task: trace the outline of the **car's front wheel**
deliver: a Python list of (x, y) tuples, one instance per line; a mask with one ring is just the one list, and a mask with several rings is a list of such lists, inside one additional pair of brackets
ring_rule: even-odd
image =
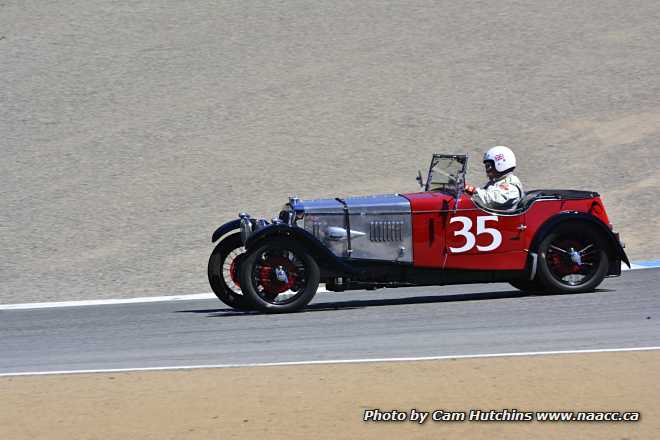
[(320, 272), (318, 265), (305, 249), (294, 242), (283, 238), (277, 238), (269, 240), (247, 253), (243, 260), (239, 271), (241, 286), (246, 298), (255, 309), (268, 313), (282, 313), (298, 311), (307, 305), (315, 295), (319, 284)]
[(231, 307), (238, 310), (248, 310), (252, 309), (251, 305), (245, 298), (241, 290), (238, 272), (239, 264), (245, 252), (239, 233), (234, 233), (221, 240), (215, 248), (210, 257), (208, 264), (208, 278), (212, 289), (216, 295), (222, 302)]
[(580, 293), (594, 290), (602, 281), (607, 273), (609, 262), (606, 247), (606, 243), (601, 234), (588, 225), (579, 223), (560, 225), (543, 239), (539, 247), (539, 279), (549, 291), (561, 293)]

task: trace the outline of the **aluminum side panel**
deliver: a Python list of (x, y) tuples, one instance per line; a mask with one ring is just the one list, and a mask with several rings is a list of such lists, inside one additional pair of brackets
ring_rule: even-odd
[(303, 201), (299, 203), (304, 207), (305, 215), (302, 227), (318, 238), (337, 256), (361, 259), (406, 262), (413, 262), (411, 209), (409, 200), (397, 194), (343, 198), (348, 208), (351, 236), (351, 251), (349, 255), (346, 227), (344, 205), (333, 199)]

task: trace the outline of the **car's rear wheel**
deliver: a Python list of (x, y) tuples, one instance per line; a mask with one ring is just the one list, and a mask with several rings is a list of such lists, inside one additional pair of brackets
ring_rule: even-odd
[(320, 272), (318, 265), (305, 249), (291, 240), (277, 238), (270, 240), (247, 253), (241, 264), (240, 271), (240, 279), (243, 292), (248, 300), (255, 309), (268, 313), (282, 313), (298, 311), (307, 305), (315, 295), (319, 284)]
[(598, 231), (586, 224), (575, 223), (571, 224), (560, 225), (543, 239), (539, 247), (539, 269), (538, 278), (545, 288), (552, 292), (567, 293), (580, 293), (594, 290), (602, 281), (607, 273), (609, 262), (607, 252), (606, 242)]
[(246, 254), (240, 237), (240, 233), (234, 233), (221, 240), (215, 248), (210, 257), (208, 265), (208, 278), (212, 289), (220, 301), (235, 309), (242, 310), (252, 310), (251, 304), (245, 298), (241, 290), (238, 270), (242, 257)]

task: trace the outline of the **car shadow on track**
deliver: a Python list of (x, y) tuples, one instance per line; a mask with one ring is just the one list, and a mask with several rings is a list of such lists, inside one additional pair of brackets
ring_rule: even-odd
[[(354, 300), (313, 303), (296, 313), (343, 310), (383, 306), (439, 303), (448, 302), (475, 301), (518, 298), (540, 296), (565, 296), (582, 295), (580, 294), (544, 294), (513, 290), (509, 291), (503, 291), (468, 293), (433, 296), (429, 295), (399, 298), (368, 299), (362, 300)], [(239, 311), (229, 308), (219, 308), (217, 309), (179, 310), (174, 313), (187, 313), (208, 314), (208, 317), (221, 317), (242, 316), (261, 315), (262, 313), (255, 311)], [(593, 293), (607, 292), (612, 291), (611, 289), (598, 289)]]

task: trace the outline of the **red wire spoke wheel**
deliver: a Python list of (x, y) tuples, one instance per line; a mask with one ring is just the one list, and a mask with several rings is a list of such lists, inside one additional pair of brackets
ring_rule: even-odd
[(317, 290), (320, 277), (320, 272), (317, 264), (305, 249), (293, 241), (281, 238), (273, 238), (258, 246), (247, 254), (241, 263), (239, 272), (241, 285), (247, 298), (254, 308), (269, 313), (276, 313), (296, 311), (301, 309), (310, 302)]
[(217, 245), (210, 257), (208, 265), (208, 278), (212, 289), (220, 301), (235, 309), (242, 310), (250, 310), (252, 307), (249, 302), (245, 299), (240, 286), (240, 278), (238, 272), (241, 261), (245, 254), (245, 251), (239, 233), (234, 233), (222, 239)]
[(539, 278), (543, 285), (551, 291), (563, 293), (576, 293), (590, 291), (600, 284), (607, 273), (609, 263), (606, 242), (599, 231), (593, 226), (581, 223), (571, 223), (558, 226), (540, 244)]

